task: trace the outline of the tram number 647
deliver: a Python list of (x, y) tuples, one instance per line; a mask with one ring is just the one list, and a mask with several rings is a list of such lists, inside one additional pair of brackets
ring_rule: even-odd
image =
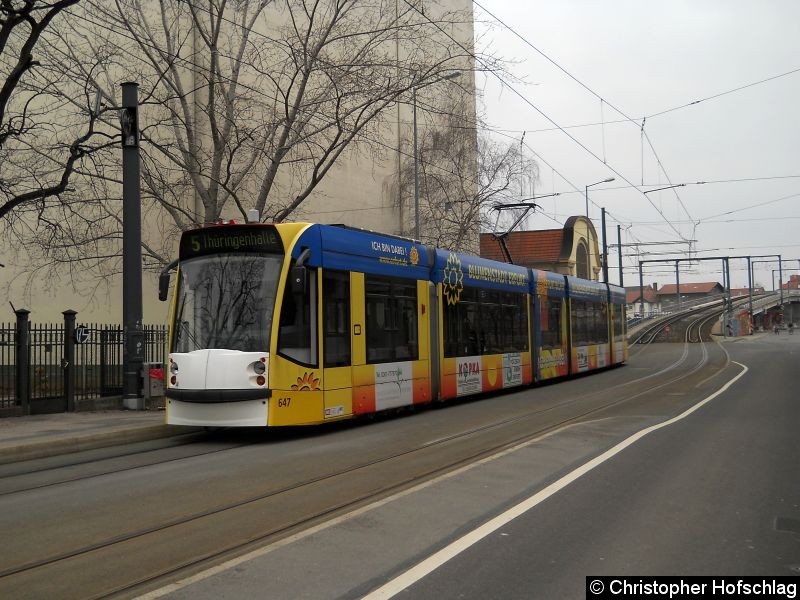
[(291, 398), (279, 398), (278, 401), (278, 406), (279, 408), (284, 407), (288, 407), (290, 406)]

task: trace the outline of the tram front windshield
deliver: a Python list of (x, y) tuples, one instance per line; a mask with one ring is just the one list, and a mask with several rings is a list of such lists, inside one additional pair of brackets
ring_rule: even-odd
[(283, 255), (232, 253), (197, 257), (181, 262), (177, 302), (172, 340), (172, 352), (189, 352), (202, 349), (223, 349), (245, 351), (268, 351), (274, 309)]

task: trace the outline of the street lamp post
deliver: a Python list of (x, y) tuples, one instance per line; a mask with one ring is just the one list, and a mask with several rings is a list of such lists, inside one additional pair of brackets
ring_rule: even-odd
[(141, 230), (140, 157), (139, 141), (140, 137), (138, 119), (138, 84), (134, 82), (122, 83), (122, 109), (120, 116), (122, 139), (122, 185), (123, 233), (122, 247), (123, 259), (123, 327), (125, 342), (123, 353), (123, 403), (126, 409), (143, 410), (145, 400), (139, 396), (140, 389), (139, 378), (143, 364), (145, 348), (142, 326), (142, 263)]
[(413, 147), (414, 177), (414, 196), (415, 218), (415, 239), (419, 240), (420, 236), (419, 194), (418, 154), (417, 129), (417, 116), (416, 87), (412, 87), (412, 95)]
[(426, 83), (416, 85), (412, 87), (412, 111), (413, 133), (413, 149), (414, 171), (414, 196), (415, 218), (415, 239), (420, 240), (420, 222), (419, 199), (419, 183), (418, 160), (417, 113), (417, 88), (424, 87), (445, 80), (450, 80), (455, 79), (461, 76), (461, 71), (455, 71)]
[(602, 183), (614, 182), (615, 178), (613, 177), (611, 177), (585, 186), (585, 191), (586, 213), (586, 217), (589, 218), (589, 209), (588, 188)]

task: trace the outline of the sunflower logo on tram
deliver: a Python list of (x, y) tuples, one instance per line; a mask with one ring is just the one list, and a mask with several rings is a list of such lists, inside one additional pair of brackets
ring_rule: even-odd
[(416, 247), (412, 245), (409, 255), (409, 259), (410, 263), (414, 266), (418, 265), (419, 261), (419, 253)]
[(291, 386), (292, 391), (315, 391), (319, 390), (318, 383), (319, 385), (319, 379), (314, 377), (314, 372), (308, 373), (307, 371), (303, 376), (297, 378), (297, 383)]
[(454, 305), (458, 303), (463, 289), (463, 271), (461, 267), (461, 262), (455, 253), (451, 252), (449, 256), (444, 270), (442, 283), (443, 287), (443, 293), (448, 305)]

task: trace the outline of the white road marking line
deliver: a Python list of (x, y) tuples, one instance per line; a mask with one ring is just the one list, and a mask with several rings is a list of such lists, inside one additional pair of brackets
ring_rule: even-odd
[(539, 442), (576, 426), (586, 424), (585, 422), (566, 426), (524, 442), (490, 456), (407, 489), (365, 506), (273, 543), (200, 572), (194, 575), (136, 597), (135, 600), (154, 600), (247, 562), (334, 526), (352, 519), (408, 495), (450, 478)]
[(364, 597), (363, 600), (383, 600), (391, 598), (415, 583), (479, 541), (536, 506), (559, 491), (650, 433), (673, 424), (685, 418), (727, 390), (749, 370), (745, 365), (734, 361), (744, 370), (717, 391), (677, 416), (668, 420), (639, 431), (618, 444), (522, 502), (457, 540), (407, 571)]
[[(339, 524), (347, 521), (408, 495), (492, 461), (575, 427), (587, 423), (580, 423), (567, 426), (519, 444), (493, 455), (392, 495), (383, 499), (330, 520), (281, 540), (232, 559), (191, 576), (139, 596), (134, 600), (155, 600), (233, 568)], [(686, 416), (726, 390), (748, 370), (746, 366), (736, 363), (745, 370), (718, 391), (679, 416), (633, 435), (638, 439), (650, 431), (670, 424)], [(410, 581), (389, 595), (376, 595), (392, 584), (445, 551), (445, 548), (416, 567), (365, 597), (366, 599), (389, 598), (414, 582)], [(591, 461), (573, 473), (586, 469), (584, 473), (598, 465)], [(569, 475), (538, 493), (534, 498), (573, 475)], [(615, 448), (631, 440), (628, 445), (636, 440), (629, 438)], [(417, 579), (432, 571), (435, 567), (420, 575)], [(484, 527), (495, 521), (489, 521)], [(614, 450), (613, 448), (601, 457)], [(474, 544), (481, 538), (476, 538)], [(487, 531), (484, 536), (492, 532)], [(497, 527), (503, 526), (501, 522)], [(459, 540), (453, 544), (459, 544)]]

